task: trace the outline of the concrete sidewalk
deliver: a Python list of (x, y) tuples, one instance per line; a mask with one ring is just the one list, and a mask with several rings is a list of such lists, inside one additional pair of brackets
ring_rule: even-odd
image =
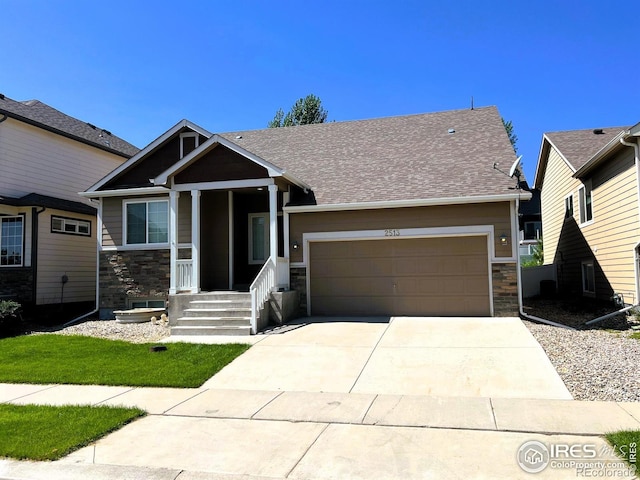
[[(374, 394), (201, 389), (168, 389), (54, 385), (22, 385), (0, 384), (0, 402), (61, 404), (70, 398), (79, 403), (137, 406), (151, 412), (148, 416), (56, 462), (21, 462), (0, 459), (0, 478), (20, 479), (45, 478), (149, 478), (168, 479), (275, 478), (532, 478), (516, 464), (516, 453), (523, 443), (534, 440), (546, 443), (590, 444), (600, 452), (606, 449), (606, 442), (597, 436), (612, 430), (640, 429), (640, 403), (584, 402), (570, 400), (415, 396)], [(576, 469), (549, 469), (539, 474), (540, 478), (576, 478)], [(605, 452), (597, 459), (619, 469), (618, 458)]]

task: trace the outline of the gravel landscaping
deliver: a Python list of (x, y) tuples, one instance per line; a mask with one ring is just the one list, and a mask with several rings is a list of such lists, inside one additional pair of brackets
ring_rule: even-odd
[(589, 328), (584, 326), (584, 322), (612, 311), (612, 307), (582, 301), (578, 304), (559, 301), (537, 300), (526, 300), (526, 313), (578, 328), (577, 331), (524, 321), (525, 324), (543, 348), (573, 397), (577, 400), (629, 401), (640, 401), (640, 340), (629, 337), (636, 331), (631, 327), (639, 325), (635, 318), (620, 315)]
[(119, 340), (128, 341), (134, 343), (150, 343), (158, 341), (170, 335), (170, 330), (167, 324), (153, 324), (152, 322), (136, 323), (119, 323), (114, 320), (89, 320), (63, 328), (49, 328), (37, 330), (33, 330), (31, 334), (82, 335), (114, 340)]

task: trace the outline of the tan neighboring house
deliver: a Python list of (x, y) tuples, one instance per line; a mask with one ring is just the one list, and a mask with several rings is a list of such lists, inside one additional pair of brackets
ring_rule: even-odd
[(565, 295), (592, 297), (608, 301), (615, 296), (619, 303), (637, 304), (639, 299), (638, 270), (640, 235), (640, 186), (638, 172), (638, 143), (640, 135), (640, 124), (630, 127), (618, 127), (544, 133), (536, 171), (535, 186), (541, 190), (542, 221), (544, 232), (544, 264), (555, 265), (559, 291)]
[(184, 119), (85, 192), (84, 196), (98, 200), (100, 267), (100, 307), (103, 318), (113, 318), (113, 310), (137, 306), (162, 307), (170, 297), (170, 321), (177, 333), (255, 332), (265, 325), (264, 307), (270, 305), (272, 317), (296, 315), (468, 315), (477, 316), (518, 315), (518, 201), (528, 199), (531, 194), (513, 189), (517, 182), (493, 168), (495, 163), (507, 170), (516, 158), (496, 107), (395, 117), (214, 134)]
[(138, 149), (107, 131), (69, 116), (37, 100), (18, 102), (0, 94), (0, 298), (14, 298), (27, 305), (41, 306), (64, 303), (67, 311), (92, 309), (96, 293), (96, 208), (92, 202), (79, 196), (78, 192), (83, 190), (136, 153)]

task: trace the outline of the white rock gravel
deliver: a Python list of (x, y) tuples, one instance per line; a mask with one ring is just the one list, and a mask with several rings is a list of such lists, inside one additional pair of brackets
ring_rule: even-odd
[(523, 321), (543, 348), (573, 397), (577, 400), (630, 401), (640, 402), (640, 340), (629, 338), (632, 333), (631, 329), (617, 332), (596, 329), (590, 330), (571, 330)]
[(89, 320), (60, 329), (53, 329), (46, 331), (33, 332), (33, 334), (83, 335), (108, 339), (128, 341), (134, 343), (149, 343), (156, 342), (170, 335), (170, 330), (167, 324), (159, 325), (153, 324), (152, 322), (136, 323), (119, 323), (114, 320)]

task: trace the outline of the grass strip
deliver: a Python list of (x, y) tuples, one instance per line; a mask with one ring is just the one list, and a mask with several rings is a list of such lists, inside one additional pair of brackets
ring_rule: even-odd
[(640, 431), (627, 430), (609, 433), (604, 436), (612, 447), (614, 447), (616, 454), (623, 458), (632, 468), (638, 471), (638, 448), (640, 445)]
[(107, 434), (118, 429), (137, 418), (146, 414), (143, 410), (132, 408), (114, 407), (23, 405), (0, 404), (0, 457), (9, 457), (21, 460), (55, 460), (93, 442)]
[(167, 351), (150, 352), (150, 344), (137, 344), (121, 341), (108, 340), (84, 336), (33, 335), (0, 339), (0, 383), (44, 383), (142, 386), (157, 387), (198, 387), (238, 356), (248, 349), (249, 345), (239, 344), (208, 345), (200, 344), (178, 343), (166, 344)]

